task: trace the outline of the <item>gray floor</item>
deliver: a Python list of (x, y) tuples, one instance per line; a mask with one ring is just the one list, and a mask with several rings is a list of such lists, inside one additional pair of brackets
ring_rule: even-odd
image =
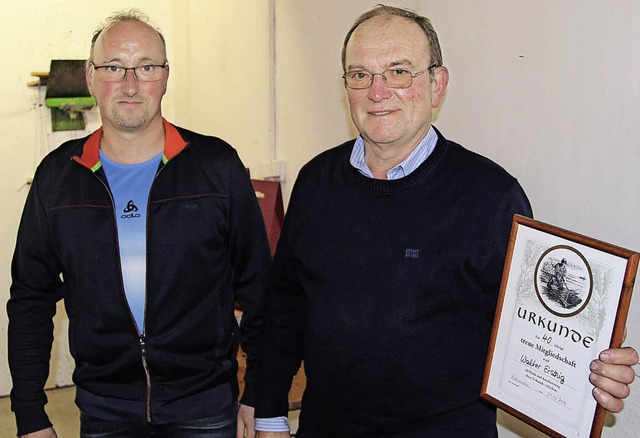
[[(49, 401), (46, 408), (49, 416), (55, 427), (57, 433), (60, 438), (79, 437), (79, 412), (74, 403), (75, 391), (75, 387), (65, 387), (46, 391)], [(8, 438), (16, 436), (16, 429), (14, 417), (10, 409), (10, 402), (8, 397), (2, 397), (0, 400), (0, 438)], [(297, 427), (297, 421), (298, 411), (291, 411), (289, 417), (289, 422), (294, 431)]]

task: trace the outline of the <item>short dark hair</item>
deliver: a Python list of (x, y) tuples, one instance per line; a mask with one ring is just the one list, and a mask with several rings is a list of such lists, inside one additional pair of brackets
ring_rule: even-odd
[(346, 70), (346, 47), (352, 35), (356, 28), (369, 19), (380, 16), (398, 16), (409, 20), (415, 23), (424, 31), (430, 46), (430, 65), (440, 66), (443, 64), (441, 50), (437, 34), (429, 19), (414, 12), (408, 9), (379, 4), (372, 9), (362, 14), (354, 23), (346, 35), (343, 45), (341, 57), (343, 70)]
[(91, 42), (90, 53), (87, 63), (92, 62), (93, 61), (94, 47), (98, 38), (103, 31), (112, 25), (121, 22), (139, 22), (147, 25), (156, 31), (162, 42), (166, 62), (166, 42), (161, 30), (150, 21), (149, 17), (138, 9), (133, 8), (128, 10), (124, 10), (116, 12), (105, 20), (96, 30), (93, 35)]

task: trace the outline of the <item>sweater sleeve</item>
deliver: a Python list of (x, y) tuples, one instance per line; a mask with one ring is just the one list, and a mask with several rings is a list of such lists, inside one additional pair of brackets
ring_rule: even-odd
[(533, 217), (533, 214), (530, 203), (520, 184), (514, 179), (511, 187), (504, 195), (501, 202), (495, 211), (492, 220), (490, 239), (488, 249), (484, 254), (485, 278), (485, 290), (488, 290), (493, 300), (497, 299), (497, 292), (499, 290), (508, 246), (509, 242), (511, 229), (514, 215), (518, 214), (528, 217)]
[(13, 385), (11, 392), (11, 404), (16, 417), (18, 436), (52, 426), (44, 409), (47, 399), (43, 389), (49, 373), (49, 363), (53, 338), (53, 317), (56, 311), (56, 303), (62, 297), (61, 265), (52, 245), (47, 225), (46, 213), (39, 195), (39, 181), (37, 173), (26, 201), (18, 232), (17, 241), (11, 267), (12, 281), (7, 309), (9, 319), (8, 336), (8, 356)]
[(288, 411), (288, 395), (293, 378), (298, 371), (302, 362), (306, 307), (304, 293), (297, 278), (296, 262), (290, 246), (291, 230), (301, 211), (298, 200), (300, 176), (293, 192), (276, 250), (269, 279), (266, 324), (257, 384), (255, 418), (287, 417)]
[(242, 347), (247, 356), (247, 366), (245, 374), (245, 388), (240, 403), (254, 407), (255, 381), (255, 371), (258, 361), (260, 337), (263, 325), (263, 317), (266, 295), (266, 284), (271, 260), (271, 256), (264, 221), (250, 180), (245, 168), (237, 155), (234, 155), (230, 179), (232, 198), (230, 217), (230, 228), (229, 249), (233, 271), (233, 288), (235, 297), (243, 312), (240, 330)]

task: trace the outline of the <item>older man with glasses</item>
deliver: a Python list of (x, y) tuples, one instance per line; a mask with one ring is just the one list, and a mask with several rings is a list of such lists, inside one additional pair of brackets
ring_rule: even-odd
[[(37, 169), (21, 220), (12, 267), (11, 296), (9, 302), (9, 359), (13, 382), (11, 398), (19, 436), (50, 437), (57, 436), (45, 412), (46, 397), (43, 388), (47, 378), (53, 333), (52, 317), (58, 300), (63, 299), (69, 318), (69, 346), (75, 361), (76, 402), (81, 412), (81, 437), (244, 437), (246, 423), (253, 434), (254, 371), (260, 335), (267, 274), (271, 258), (261, 213), (249, 177), (235, 150), (221, 139), (197, 134), (169, 123), (161, 116), (161, 102), (166, 90), (169, 71), (164, 37), (136, 10), (113, 15), (94, 35), (86, 71), (87, 84), (100, 109), (102, 127), (88, 137), (67, 142), (47, 156)], [(248, 356), (244, 394), (238, 407), (237, 351), (240, 339)], [(240, 330), (233, 313), (236, 300), (244, 311)]]
[[(316, 157), (301, 170), (293, 190), (270, 278), (264, 353), (261, 357), (256, 404), (256, 426), (260, 438), (289, 436), (287, 421), (287, 393), (302, 359), (307, 378), (297, 438), (354, 437), (420, 438), (431, 437), (497, 437), (495, 409), (479, 400), (480, 387), (513, 214), (532, 215), (530, 204), (518, 181), (498, 165), (445, 138), (431, 123), (433, 111), (443, 100), (450, 75), (443, 63), (437, 36), (428, 19), (405, 9), (379, 6), (360, 16), (346, 36), (342, 52), (343, 76), (352, 117), (360, 136)], [(613, 349), (592, 364), (596, 399), (611, 410), (619, 410), (634, 374), (629, 366), (638, 360), (634, 349)]]

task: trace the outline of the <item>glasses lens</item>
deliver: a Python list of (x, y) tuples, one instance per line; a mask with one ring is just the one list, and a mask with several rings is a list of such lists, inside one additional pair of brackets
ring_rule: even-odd
[(161, 79), (164, 70), (163, 66), (155, 65), (145, 65), (136, 68), (135, 70), (137, 78), (141, 81), (156, 81)]
[(108, 82), (117, 82), (123, 79), (124, 73), (124, 68), (117, 66), (102, 66), (99, 68), (95, 68), (95, 72), (98, 77), (101, 81)]
[(372, 75), (370, 72), (362, 70), (355, 70), (346, 73), (345, 76), (346, 83), (349, 88), (356, 89), (360, 89), (369, 88), (372, 82)]
[(407, 88), (411, 86), (412, 80), (412, 76), (410, 72), (406, 70), (402, 69), (387, 69), (382, 73), (386, 80), (386, 85), (391, 88)]

